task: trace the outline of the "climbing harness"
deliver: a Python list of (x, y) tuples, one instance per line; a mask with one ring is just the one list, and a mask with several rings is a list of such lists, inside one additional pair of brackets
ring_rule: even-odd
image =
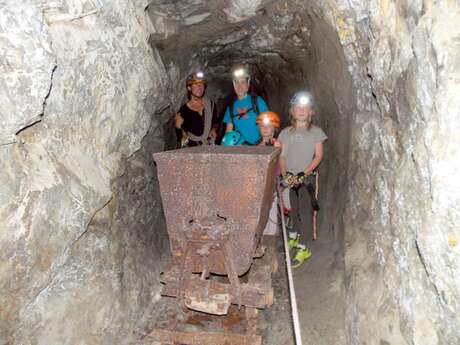
[(188, 76), (186, 80), (186, 85), (187, 87), (198, 83), (206, 83), (206, 81), (204, 77), (204, 73), (201, 71), (196, 71)]
[[(242, 140), (237, 144), (233, 144), (236, 145), (240, 145), (244, 144), (253, 145), (248, 142), (247, 141), (242, 133), (236, 129), (236, 126), (234, 120), (236, 118), (238, 118), (238, 120), (243, 116), (247, 114), (248, 112), (252, 110), (253, 110), (257, 115), (259, 110), (257, 106), (257, 95), (251, 94), (252, 108), (246, 109), (245, 112), (241, 113), (235, 114), (234, 109), (235, 111), (234, 106), (236, 102), (235, 98), (229, 106), (229, 107), (231, 122), (233, 126), (233, 131), (231, 132), (237, 132)], [(228, 146), (233, 146), (231, 145), (225, 145)], [(224, 142), (224, 139), (221, 141)]]
[(286, 262), (288, 278), (289, 287), (291, 304), (292, 315), (296, 345), (302, 345), (301, 333), (299, 324), (299, 320), (298, 309), (295, 292), (293, 279), (292, 274), (290, 253), (289, 251), (287, 234), (284, 214), (283, 210), (283, 206), (279, 184), (277, 190), (278, 196), (278, 201), (281, 212), (281, 222), (283, 235), (284, 245), (286, 257)]
[(315, 177), (315, 188), (309, 183), (305, 183), (307, 177), (304, 173), (300, 173), (295, 175), (287, 171), (283, 176), (282, 185), (285, 187), (292, 188), (296, 193), (302, 184), (304, 183), (310, 196), (313, 212), (313, 219), (312, 234), (313, 240), (317, 240), (317, 214), (320, 209), (318, 201), (319, 181), (319, 174), (317, 171), (313, 171), (311, 175)]
[(259, 109), (257, 103), (257, 95), (252, 93), (248, 94), (251, 98), (252, 108), (246, 109), (244, 112), (240, 113), (235, 113), (235, 111), (234, 107), (237, 100), (237, 98), (234, 98), (229, 106), (229, 110), (231, 114), (232, 125), (233, 124), (234, 126), (234, 118), (240, 119), (251, 111), (254, 111), (258, 116), (259, 112)]
[(198, 136), (192, 135), (194, 134), (189, 134), (187, 141), (190, 140), (194, 141), (202, 145), (208, 145), (211, 143), (208, 140), (212, 124), (212, 121), (214, 109), (214, 102), (211, 101), (207, 98), (203, 98), (204, 108), (204, 114), (203, 112), (204, 120), (204, 127), (202, 135)]

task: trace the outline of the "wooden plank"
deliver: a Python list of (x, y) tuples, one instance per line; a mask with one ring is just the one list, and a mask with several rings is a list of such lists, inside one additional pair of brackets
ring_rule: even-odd
[(262, 337), (257, 335), (247, 335), (228, 333), (206, 332), (190, 332), (174, 331), (163, 329), (155, 329), (144, 339), (153, 342), (159, 342), (168, 344), (177, 343), (187, 345), (262, 345)]

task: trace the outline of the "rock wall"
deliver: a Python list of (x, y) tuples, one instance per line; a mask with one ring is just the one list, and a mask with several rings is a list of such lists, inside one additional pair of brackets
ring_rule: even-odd
[(460, 183), (456, 177), (460, 162), (458, 131), (460, 74), (459, 55), (460, 15), (458, 5), (453, 2), (440, 3), (403, 1), (377, 1), (361, 2), (323, 1), (321, 9), (316, 8), (330, 25), (335, 27), (346, 56), (356, 91), (355, 111), (350, 116), (352, 135), (350, 158), (348, 200), (345, 215), (346, 315), (348, 344), (452, 344), (460, 342), (459, 293), (459, 214)]
[(0, 0), (0, 125), (0, 319), (0, 344), (126, 344), (158, 316), (154, 302), (158, 297), (158, 270), (168, 250), (151, 153), (163, 149), (171, 133), (169, 119), (184, 96), (182, 82), (192, 67), (206, 66), (217, 95), (224, 95), (228, 87), (227, 73), (233, 61), (249, 61), (255, 70), (253, 83), (268, 96), (273, 108), (286, 116), (286, 102), (296, 89), (312, 87), (319, 100), (318, 120), (329, 136), (323, 174), (321, 226), (334, 231), (338, 266), (344, 257), (345, 284), (344, 289), (347, 344), (455, 344), (460, 342), (459, 271), (460, 182), (455, 176), (460, 167), (458, 127), (460, 79), (459, 8), (455, 2), (373, 0), (259, 1), (121, 1), (83, 0), (25, 1)]
[[(163, 124), (169, 116), (163, 111), (169, 103), (167, 74), (156, 54), (147, 43), (152, 27), (144, 11), (147, 1), (60, 0), (56, 1), (6, 1), (0, 2), (0, 76), (0, 160), (3, 164), (0, 173), (0, 344), (117, 344), (128, 343), (134, 332), (145, 326), (154, 314), (153, 306), (158, 293), (158, 271), (162, 253), (167, 254), (161, 211), (150, 153), (164, 148)], [(149, 129), (151, 138), (143, 139)]]

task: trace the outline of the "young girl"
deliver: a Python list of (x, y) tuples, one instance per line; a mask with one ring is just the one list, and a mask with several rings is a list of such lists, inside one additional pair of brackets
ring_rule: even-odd
[(294, 233), (290, 233), (289, 247), (296, 250), (292, 260), (292, 267), (297, 268), (311, 256), (310, 244), (312, 239), (313, 213), (312, 199), (308, 190), (315, 187), (314, 179), (315, 171), (323, 157), (323, 144), (327, 137), (322, 129), (312, 124), (312, 117), (314, 113), (314, 100), (312, 94), (303, 90), (295, 94), (290, 103), (290, 110), (292, 121), (292, 126), (285, 128), (278, 137), (282, 145), (282, 151), (280, 161), (280, 166), (283, 177), (290, 188), (290, 202)]
[[(257, 117), (256, 122), (259, 126), (261, 138), (259, 145), (264, 146), (270, 146), (281, 147), (281, 145), (277, 139), (275, 139), (275, 132), (280, 126), (280, 118), (275, 112), (267, 111), (268, 112), (263, 112)], [(278, 228), (278, 201), (275, 191), (274, 196), (274, 200), (269, 215), (269, 219), (266, 226), (264, 230), (264, 235), (276, 235)], [(279, 169), (276, 173), (277, 177), (279, 174)]]
[(259, 125), (259, 129), (261, 137), (259, 145), (266, 146), (273, 146), (280, 147), (280, 143), (274, 138), (275, 132), (280, 126), (280, 118), (275, 112), (267, 111), (259, 114), (255, 122)]

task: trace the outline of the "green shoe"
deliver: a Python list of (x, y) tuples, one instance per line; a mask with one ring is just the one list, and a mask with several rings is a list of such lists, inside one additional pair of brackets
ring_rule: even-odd
[(306, 260), (310, 258), (312, 254), (310, 250), (308, 248), (302, 249), (304, 248), (300, 248), (296, 253), (292, 261), (292, 265), (291, 263), (292, 268), (297, 268), (301, 266)]
[(290, 251), (298, 246), (299, 242), (299, 237), (297, 233), (290, 232), (289, 234), (288, 247), (289, 251)]

